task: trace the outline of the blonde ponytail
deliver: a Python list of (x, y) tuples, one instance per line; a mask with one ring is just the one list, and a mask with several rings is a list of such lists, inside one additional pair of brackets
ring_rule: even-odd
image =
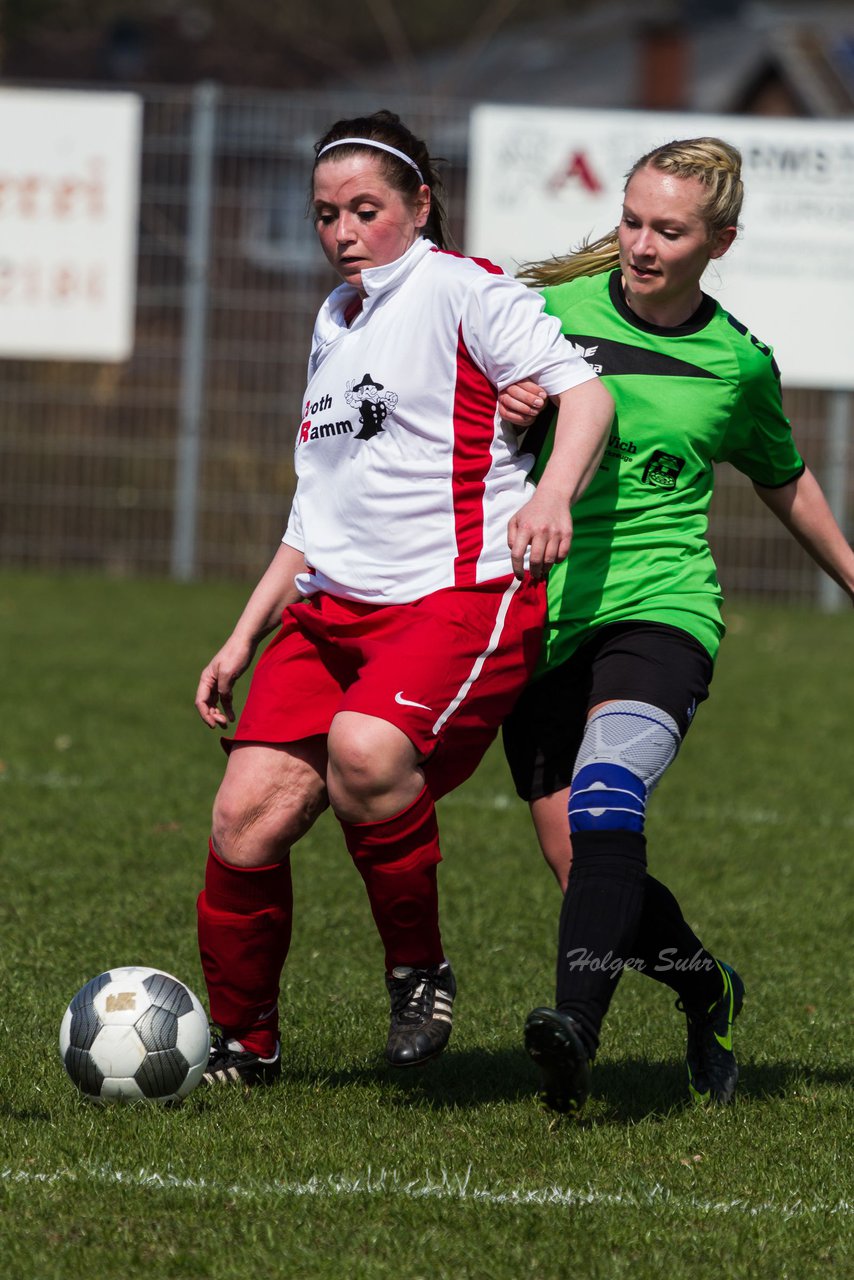
[(566, 283), (577, 278), (611, 271), (619, 265), (619, 249), (616, 229), (595, 241), (584, 241), (567, 255), (525, 264), (516, 275), (520, 280), (532, 287), (541, 288)]

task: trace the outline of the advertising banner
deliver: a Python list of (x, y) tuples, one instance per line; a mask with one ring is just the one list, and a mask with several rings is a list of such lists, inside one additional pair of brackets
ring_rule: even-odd
[(129, 93), (2, 89), (0, 93), (0, 356), (33, 359), (120, 361), (129, 357), (133, 346), (142, 100)]
[(706, 135), (719, 136), (741, 149), (746, 192), (739, 235), (731, 250), (707, 269), (702, 285), (760, 341), (773, 346), (786, 385), (842, 389), (854, 388), (854, 122), (631, 112), (616, 112), (482, 105), (472, 112), (466, 252), (492, 259), (513, 273), (523, 262), (564, 254), (585, 239), (599, 237), (618, 224), (626, 172), (643, 153), (667, 141)]

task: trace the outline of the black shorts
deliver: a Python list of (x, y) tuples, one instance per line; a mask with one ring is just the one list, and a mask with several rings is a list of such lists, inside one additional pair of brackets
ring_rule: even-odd
[(569, 787), (590, 709), (601, 702), (618, 699), (649, 703), (665, 711), (675, 720), (684, 738), (697, 706), (706, 699), (713, 672), (713, 662), (704, 647), (689, 633), (668, 625), (641, 621), (603, 625), (566, 661), (528, 684), (503, 726), (503, 745), (518, 795), (529, 802)]

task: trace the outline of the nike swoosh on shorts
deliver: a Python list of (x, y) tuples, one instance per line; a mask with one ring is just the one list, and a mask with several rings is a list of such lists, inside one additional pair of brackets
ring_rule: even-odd
[(403, 692), (401, 689), (395, 696), (395, 702), (401, 705), (421, 708), (422, 709), (431, 710), (433, 709), (425, 704), (407, 699), (403, 696)]

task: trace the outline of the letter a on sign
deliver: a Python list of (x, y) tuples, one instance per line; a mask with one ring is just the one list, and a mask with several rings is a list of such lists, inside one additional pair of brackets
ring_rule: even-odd
[(548, 185), (551, 190), (560, 190), (572, 181), (578, 181), (583, 188), (595, 194), (603, 190), (603, 185), (593, 170), (587, 157), (583, 152), (573, 152), (569, 157), (564, 169), (556, 173), (549, 181)]

